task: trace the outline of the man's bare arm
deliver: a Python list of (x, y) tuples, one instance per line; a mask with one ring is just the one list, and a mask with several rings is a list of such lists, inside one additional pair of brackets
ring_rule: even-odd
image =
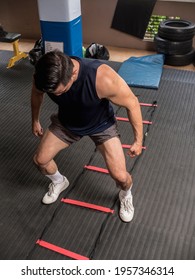
[(137, 98), (133, 93), (125, 81), (112, 69), (106, 65), (101, 65), (98, 69), (96, 84), (97, 91), (99, 98), (107, 98), (113, 103), (119, 106), (126, 108), (129, 121), (133, 129), (134, 133), (134, 142), (129, 152), (130, 156), (138, 155), (142, 152), (143, 130), (143, 124), (141, 111), (139, 102)]
[(33, 82), (31, 94), (31, 105), (32, 123), (32, 131), (34, 135), (38, 136), (42, 136), (43, 134), (43, 130), (42, 128), (39, 120), (40, 116), (41, 106), (43, 102), (44, 96), (44, 92), (42, 92), (36, 89), (36, 88)]

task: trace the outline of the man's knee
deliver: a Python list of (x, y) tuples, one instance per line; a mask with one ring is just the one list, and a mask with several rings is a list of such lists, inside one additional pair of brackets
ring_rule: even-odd
[(116, 181), (118, 185), (131, 185), (132, 183), (132, 178), (130, 174), (126, 171), (119, 171), (117, 172), (112, 176), (115, 181)]
[(39, 168), (41, 168), (45, 166), (46, 165), (48, 164), (43, 160), (45, 159), (41, 158), (38, 154), (35, 154), (33, 158), (33, 161), (35, 165)]

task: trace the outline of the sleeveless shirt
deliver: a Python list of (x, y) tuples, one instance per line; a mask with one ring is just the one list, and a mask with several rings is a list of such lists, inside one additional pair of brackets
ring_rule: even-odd
[(108, 99), (100, 99), (97, 94), (96, 89), (96, 74), (98, 68), (102, 63), (97, 60), (92, 60), (84, 59), (76, 57), (71, 57), (79, 62), (80, 66), (78, 76), (76, 81), (74, 82), (69, 90), (61, 95), (57, 96), (51, 93), (47, 93), (52, 100), (58, 105), (58, 117), (62, 125), (73, 133), (80, 136), (89, 135), (95, 134), (103, 131), (108, 128), (115, 123), (114, 110)]

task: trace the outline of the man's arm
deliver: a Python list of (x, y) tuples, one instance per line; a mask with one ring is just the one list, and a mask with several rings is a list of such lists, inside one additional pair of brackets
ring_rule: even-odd
[(38, 136), (42, 136), (43, 134), (43, 130), (40, 123), (39, 118), (40, 114), (41, 106), (43, 102), (44, 94), (44, 92), (42, 92), (36, 89), (36, 88), (33, 82), (31, 94), (31, 105), (32, 123), (32, 131), (34, 135)]
[(126, 108), (129, 121), (133, 129), (134, 133), (134, 141), (129, 151), (129, 155), (132, 157), (141, 154), (142, 150), (143, 132), (143, 124), (141, 111), (139, 102), (137, 98), (133, 93), (125, 81), (112, 69), (106, 65), (101, 65), (98, 69), (96, 83), (97, 93), (100, 98), (107, 98), (113, 103), (119, 106)]

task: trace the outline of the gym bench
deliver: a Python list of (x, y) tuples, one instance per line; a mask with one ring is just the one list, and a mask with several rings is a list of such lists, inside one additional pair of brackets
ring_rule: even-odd
[(5, 36), (1, 37), (0, 38), (0, 42), (12, 43), (13, 46), (14, 56), (10, 58), (7, 68), (10, 68), (14, 66), (15, 62), (23, 58), (25, 58), (29, 56), (26, 53), (22, 52), (19, 51), (19, 40), (21, 36), (21, 34), (17, 33), (10, 33), (8, 32)]

